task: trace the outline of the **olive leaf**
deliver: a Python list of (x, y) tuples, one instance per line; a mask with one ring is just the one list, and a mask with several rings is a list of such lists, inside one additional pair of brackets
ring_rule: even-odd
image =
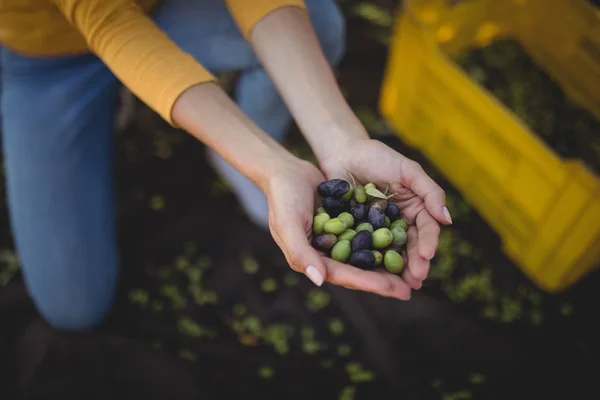
[(379, 190), (375, 188), (367, 188), (366, 191), (367, 194), (377, 198), (385, 199), (387, 198), (386, 195)]
[(386, 199), (386, 200), (396, 195), (395, 194), (395, 193), (392, 194), (387, 196), (379, 190), (375, 188), (368, 188), (367, 190), (366, 188), (366, 193), (371, 196), (377, 198)]

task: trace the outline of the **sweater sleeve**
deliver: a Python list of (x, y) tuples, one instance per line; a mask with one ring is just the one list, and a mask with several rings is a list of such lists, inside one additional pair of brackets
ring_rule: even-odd
[(266, 16), (274, 11), (286, 6), (296, 7), (305, 10), (307, 9), (304, 0), (224, 0), (244, 37), (249, 40), (253, 28), (258, 23)]
[(173, 106), (178, 97), (188, 88), (197, 84), (217, 80), (214, 76), (191, 56), (179, 48), (144, 12), (133, 0), (54, 0), (59, 9), (70, 23), (80, 31), (85, 38), (91, 51), (99, 57), (123, 84), (171, 125), (176, 126), (171, 116)]

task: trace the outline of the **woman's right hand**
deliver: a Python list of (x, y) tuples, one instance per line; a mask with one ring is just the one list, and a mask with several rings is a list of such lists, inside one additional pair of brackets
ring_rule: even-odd
[(318, 286), (325, 282), (351, 289), (365, 291), (385, 296), (406, 300), (410, 299), (411, 289), (401, 277), (385, 272), (367, 271), (335, 261), (315, 249), (311, 244), (313, 217), (316, 207), (316, 188), (325, 178), (319, 169), (306, 161), (295, 159), (284, 163), (268, 180), (264, 188), (269, 204), (269, 222), (271, 234), (283, 253), (292, 269), (305, 275)]

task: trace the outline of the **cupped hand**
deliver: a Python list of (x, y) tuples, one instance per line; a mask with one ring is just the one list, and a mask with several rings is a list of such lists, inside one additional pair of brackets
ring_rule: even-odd
[[(296, 160), (288, 163), (271, 176), (265, 190), (269, 205), (269, 224), (271, 233), (292, 269), (305, 275), (319, 287), (325, 282), (351, 289), (364, 291), (405, 300), (410, 299), (411, 287), (401, 277), (387, 273), (367, 271), (335, 261), (311, 246), (313, 218), (318, 198), (316, 191), (317, 185), (327, 179), (322, 172), (311, 163), (301, 160)], [(338, 173), (345, 174), (341, 168)]]
[[(403, 283), (399, 282), (400, 278), (384, 271), (363, 271), (356, 269), (349, 269), (344, 271), (348, 285), (360, 289), (369, 289), (379, 284), (383, 278), (389, 287), (378, 288), (377, 292), (383, 295), (393, 296), (404, 291), (399, 289), (405, 283), (413, 289), (419, 289), (429, 273), (430, 261), (434, 256), (437, 248), (440, 231), (440, 224), (449, 225), (452, 221), (446, 205), (445, 192), (423, 169), (418, 163), (404, 156), (378, 140), (363, 138), (350, 141), (336, 149), (335, 155), (320, 164), (321, 168), (327, 179), (341, 178), (351, 182), (352, 177), (362, 184), (372, 182), (380, 188), (388, 188), (387, 195), (396, 194), (388, 200), (398, 205), (401, 211), (401, 216), (408, 222), (407, 239), (407, 253), (408, 263), (401, 276)], [(334, 262), (327, 262), (329, 267)]]
[(320, 170), (310, 163), (299, 159), (295, 159), (281, 166), (276, 173), (271, 175), (264, 191), (268, 199), (269, 213), (269, 227), (274, 240), (282, 251), (290, 267), (297, 272), (303, 273), (318, 286), (322, 285), (328, 275), (322, 256), (310, 243), (312, 234), (313, 218), (316, 201), (316, 187), (325, 179)]

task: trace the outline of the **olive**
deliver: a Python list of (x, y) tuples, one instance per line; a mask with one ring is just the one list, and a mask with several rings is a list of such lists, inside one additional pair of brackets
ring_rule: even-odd
[(391, 231), (393, 238), (393, 239), (392, 243), (397, 246), (402, 246), (406, 243), (407, 237), (406, 231), (400, 226), (397, 226), (393, 228), (392, 227)]
[(390, 227), (390, 229), (394, 229), (394, 227), (398, 226), (405, 230), (406, 231), (408, 227), (408, 226), (407, 222), (403, 219), (399, 219), (394, 221), (393, 221)]
[(353, 198), (351, 198), (348, 202), (348, 206), (351, 208), (357, 205), (358, 204), (360, 204)]
[(323, 197), (334, 197), (339, 198), (345, 194), (349, 191), (351, 187), (350, 183), (342, 179), (332, 179), (320, 183), (317, 187), (318, 193)]
[(363, 269), (369, 270), (375, 268), (375, 256), (371, 250), (363, 249), (364, 250), (359, 250), (352, 253), (350, 257), (350, 264), (356, 267)]
[(389, 229), (385, 228), (381, 228), (377, 230), (372, 234), (372, 241), (373, 247), (381, 249), (387, 247), (392, 243), (393, 237), (392, 233)]
[(401, 273), (404, 268), (404, 261), (402, 256), (397, 252), (393, 250), (389, 250), (385, 252), (384, 259), (384, 264), (386, 268), (390, 273), (397, 274)]
[(335, 244), (331, 252), (331, 258), (337, 261), (342, 262), (346, 262), (350, 258), (351, 250), (351, 244), (349, 240), (341, 240)]
[(354, 218), (351, 213), (346, 212), (342, 212), (336, 217), (342, 220), (346, 225), (349, 228), (353, 226), (354, 224)]
[(318, 213), (313, 219), (313, 232), (319, 234), (323, 232), (324, 230), (324, 225), (329, 219), (330, 221), (330, 216), (326, 213)]
[(325, 197), (322, 202), (322, 206), (326, 211), (329, 215), (338, 215), (343, 212), (345, 211), (345, 204), (341, 200), (334, 197)]
[(369, 233), (373, 233), (374, 231), (374, 229), (372, 225), (367, 222), (366, 222), (358, 225), (355, 230), (356, 230), (357, 233), (361, 231), (368, 231)]
[(366, 215), (366, 206), (363, 204), (360, 204), (360, 203), (350, 207), (350, 212), (354, 218), (355, 221), (363, 221)]
[(327, 220), (324, 225), (324, 231), (330, 233), (334, 233), (332, 234), (338, 235), (345, 231), (347, 228), (347, 226), (341, 219), (337, 218), (333, 218), (328, 220)]
[(380, 208), (385, 211), (386, 211), (387, 208), (389, 203), (388, 202), (386, 199), (383, 199), (379, 198), (374, 200), (370, 203), (370, 208), (376, 207)]
[(370, 232), (366, 230), (364, 230), (357, 233), (352, 240), (351, 245), (352, 243), (352, 250), (355, 251), (366, 249), (370, 249), (372, 245), (372, 236)]
[(314, 236), (312, 241), (313, 247), (317, 248), (318, 250), (327, 251), (334, 247), (334, 245), (338, 242), (338, 238), (334, 234), (330, 233), (322, 233)]
[(389, 204), (386, 210), (386, 215), (390, 218), (391, 222), (393, 222), (401, 218), (400, 215), (400, 210), (399, 206), (393, 203)]
[(385, 226), (385, 216), (384, 212), (381, 208), (375, 207), (374, 207), (369, 210), (368, 215), (368, 221), (373, 227), (376, 230)]
[(356, 202), (361, 204), (366, 202), (367, 200), (367, 196), (365, 190), (365, 188), (361, 186), (356, 186), (354, 190), (354, 198)]
[(344, 201), (350, 201), (353, 197), (354, 190), (354, 186), (352, 185), (350, 185), (350, 189), (345, 193), (342, 195), (341, 199)]
[(326, 213), (325, 209), (322, 207), (318, 207), (315, 214), (317, 214)]
[(389, 217), (387, 215), (385, 218), (385, 222), (384, 226), (387, 228), (390, 228), (391, 222)]
[(372, 252), (374, 256), (374, 265), (377, 266), (381, 265), (381, 264), (383, 260), (383, 255), (380, 251), (376, 250), (372, 250)]
[(350, 241), (355, 237), (357, 233), (355, 230), (351, 229), (346, 229), (343, 233), (338, 236), (338, 240), (350, 240)]
[(404, 251), (404, 247), (399, 245), (394, 244), (394, 242), (392, 242), (389, 246), (382, 250), (384, 253), (391, 250), (400, 253), (403, 251)]

